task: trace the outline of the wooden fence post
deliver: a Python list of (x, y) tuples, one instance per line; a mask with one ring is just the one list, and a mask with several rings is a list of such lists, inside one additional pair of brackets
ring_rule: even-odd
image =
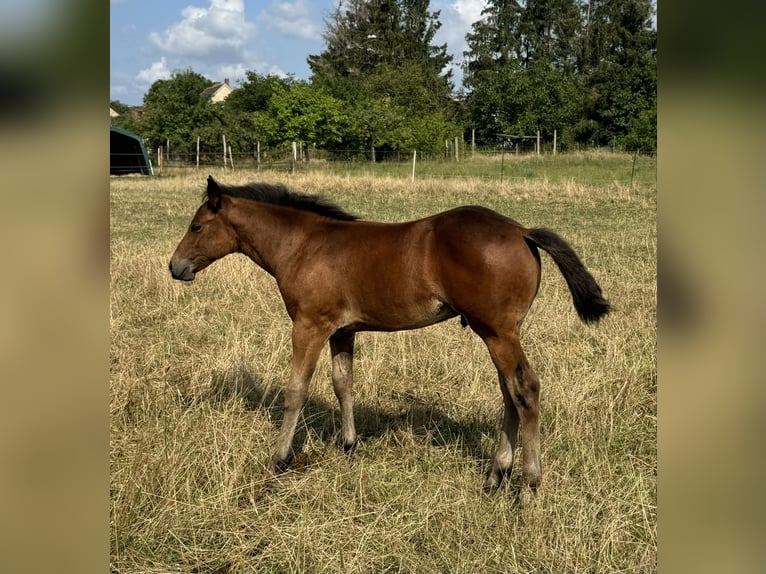
[(416, 162), (417, 152), (415, 149), (413, 152), (412, 177), (412, 181), (414, 182), (415, 178), (415, 172)]
[[(505, 141), (503, 141), (501, 155), (501, 164), (500, 179), (501, 184), (503, 180), (504, 168), (504, 159), (505, 145)], [(516, 144), (517, 146), (517, 154), (518, 152), (518, 144)]]

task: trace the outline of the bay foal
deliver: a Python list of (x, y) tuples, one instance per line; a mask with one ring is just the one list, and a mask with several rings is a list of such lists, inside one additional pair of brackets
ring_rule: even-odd
[(595, 322), (610, 311), (601, 289), (570, 246), (554, 232), (543, 228), (530, 229), (485, 207), (464, 206), (415, 221), (400, 223), (365, 222), (320, 198), (293, 192), (279, 185), (259, 184), (225, 187), (210, 177), (207, 181), (206, 196), (169, 262), (172, 278), (191, 282), (197, 273), (226, 254), (243, 253), (274, 277), (292, 322), (292, 371), (286, 387), (284, 418), (271, 464), (274, 471), (283, 470), (290, 463), (295, 429), (321, 349), (329, 342), (332, 359), (332, 379), (342, 417), (342, 442), (350, 452), (357, 442), (353, 413), (352, 384), (354, 339), (356, 331), (392, 331), (420, 328), (458, 316), (484, 341), (498, 373), (504, 411), (498, 447), (484, 488), (495, 490), (510, 472), (519, 433), (522, 446), (522, 474), (525, 482), (535, 488), (541, 483), (539, 416), (540, 384), (520, 345), (519, 330), (540, 286), (541, 268), (539, 248), (549, 253), (567, 281), (576, 311), (584, 322)]

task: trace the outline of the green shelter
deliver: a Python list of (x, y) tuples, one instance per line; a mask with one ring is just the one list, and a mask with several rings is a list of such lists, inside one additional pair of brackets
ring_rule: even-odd
[(141, 138), (137, 135), (126, 130), (111, 125), (110, 130), (110, 175), (119, 175), (133, 173), (140, 173), (146, 175), (153, 175), (152, 167)]

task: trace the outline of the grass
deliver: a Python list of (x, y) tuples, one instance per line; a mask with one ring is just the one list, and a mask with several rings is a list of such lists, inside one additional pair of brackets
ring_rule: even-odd
[(258, 179), (285, 182), (297, 190), (322, 194), (366, 218), (390, 221), (414, 218), (464, 203), (486, 204), (526, 224), (550, 226), (569, 240), (599, 281), (616, 310), (596, 327), (579, 323), (564, 282), (549, 257), (544, 256), (542, 288), (524, 326), (522, 343), (542, 382), (543, 487), (534, 498), (520, 489), (517, 470), (506, 488), (491, 496), (480, 489), (496, 445), (502, 403), (493, 367), (480, 340), (454, 320), (417, 331), (388, 334), (361, 333), (357, 338), (355, 385), (357, 427), (363, 438), (354, 460), (349, 462), (336, 444), (341, 426), (330, 382), (329, 352), (322, 355), (298, 431), (300, 450), (288, 474), (269, 482), (263, 472), (281, 417), (281, 388), (290, 367), (290, 324), (272, 279), (243, 256), (230, 256), (213, 265), (188, 286), (170, 280), (166, 263), (196, 209), (206, 174), (184, 169), (159, 178), (124, 177), (111, 179), (111, 569), (119, 573), (150, 572), (654, 572), (656, 568), (656, 506), (655, 229), (656, 191), (653, 181), (630, 186), (613, 178), (610, 163), (581, 172), (577, 157), (546, 164), (547, 176), (501, 182), (479, 177), (410, 180), (406, 177), (318, 173), (235, 172), (215, 175), (230, 184)]

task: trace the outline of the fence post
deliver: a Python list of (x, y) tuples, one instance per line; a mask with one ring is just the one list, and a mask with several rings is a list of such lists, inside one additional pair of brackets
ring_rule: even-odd
[(196, 143), (196, 168), (199, 169), (200, 149), (200, 138), (198, 135)]
[(503, 179), (504, 167), (504, 158), (505, 146), (505, 142), (504, 140), (502, 144), (501, 159), (501, 160), (500, 182), (502, 183)]
[(414, 182), (415, 178), (415, 172), (416, 162), (417, 152), (415, 149), (413, 152), (412, 177), (412, 181)]
[(257, 166), (259, 170), (260, 168), (261, 159), (260, 154), (260, 140), (258, 140), (257, 143), (257, 157), (256, 155), (257, 162)]
[(540, 156), (540, 130), (537, 130), (536, 149), (536, 155)]
[(297, 155), (297, 144), (294, 140), (292, 143), (292, 154), (291, 173), (295, 173), (296, 169)]
[(630, 194), (630, 190), (633, 190), (636, 161), (638, 153), (638, 148), (635, 149), (633, 156), (632, 165), (631, 176), (631, 180), (630, 185), (629, 192)]
[(472, 159), (475, 155), (475, 128), (472, 128), (471, 141)]
[(227, 151), (226, 138), (224, 133), (223, 138), (223, 163), (224, 173), (226, 170), (227, 162), (226, 155)]
[(455, 138), (455, 160), (458, 161), (459, 161), (459, 141), (457, 135)]
[(555, 156), (557, 152), (557, 131), (558, 130), (554, 129), (553, 150), (553, 155)]
[(231, 146), (229, 146), (228, 149), (230, 166), (233, 170), (234, 166), (233, 163), (232, 150)]

